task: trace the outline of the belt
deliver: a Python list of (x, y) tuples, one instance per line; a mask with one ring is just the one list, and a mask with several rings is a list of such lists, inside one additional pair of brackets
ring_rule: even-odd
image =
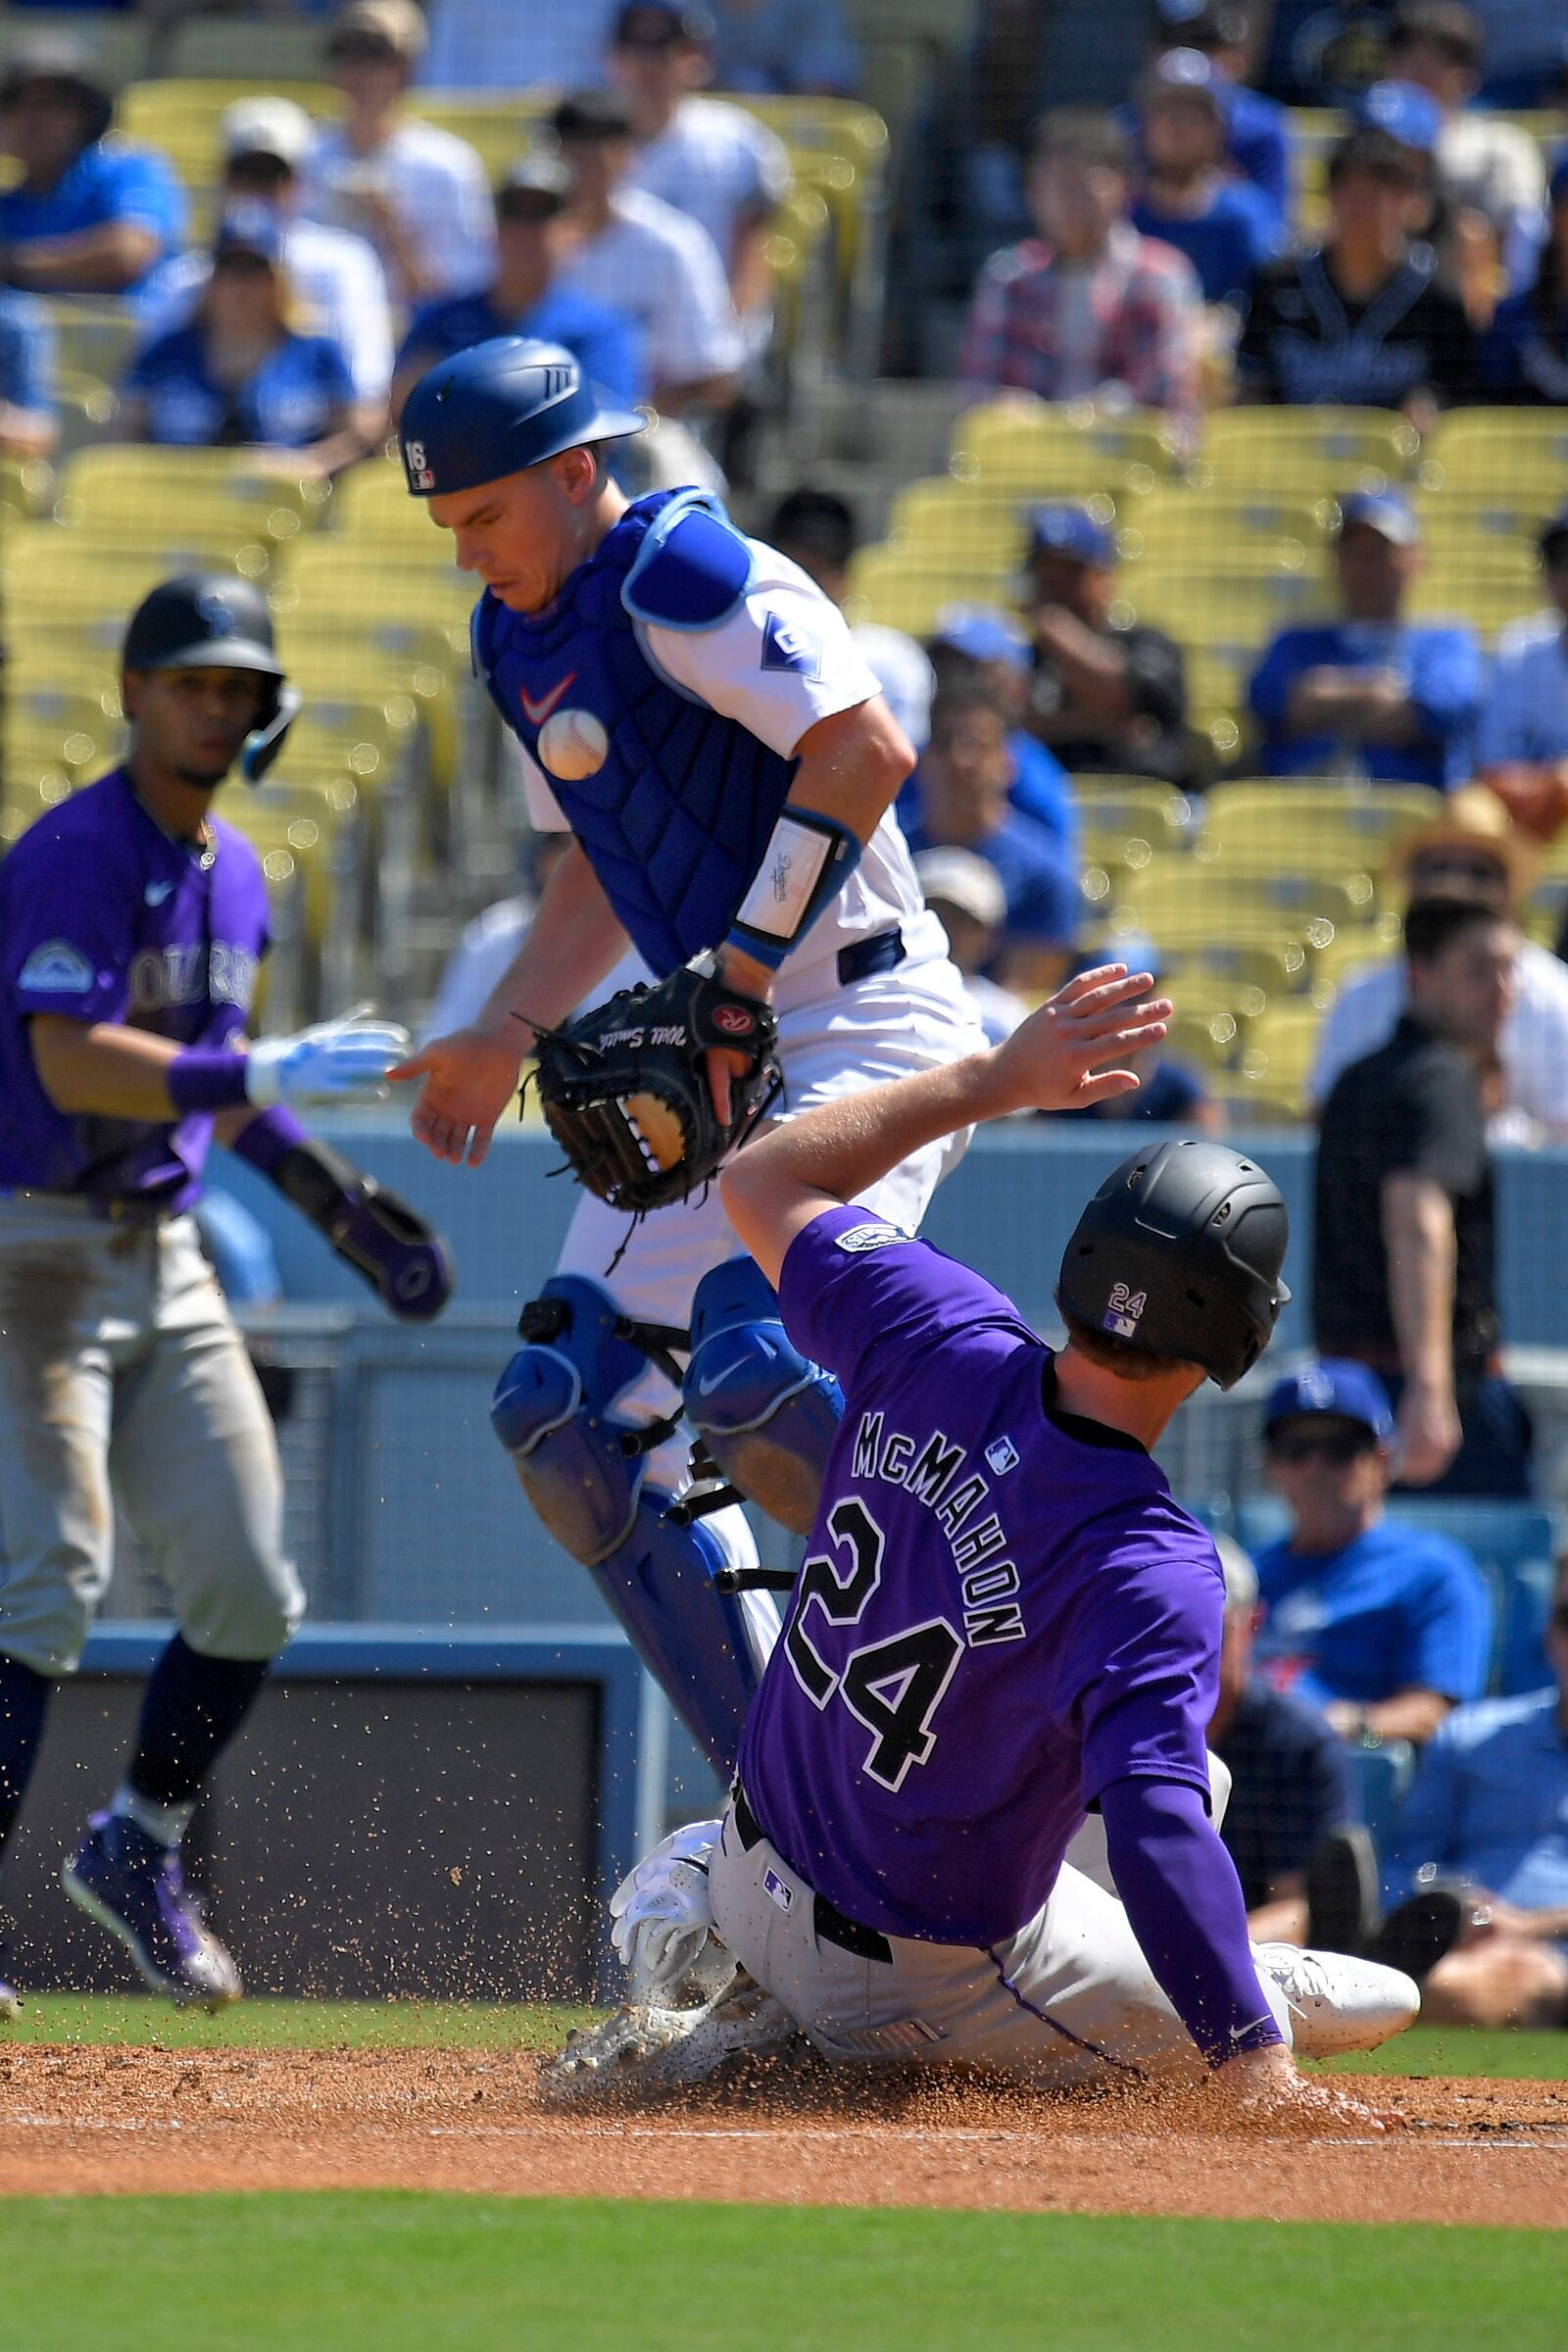
[(860, 980), (896, 968), (906, 957), (907, 952), (901, 927), (894, 928), (859, 939), (840, 950), (837, 958), (838, 979), (841, 986), (849, 986)]
[[(856, 1957), (892, 1965), (892, 1947), (886, 1936), (862, 1926), (848, 1917), (820, 1893), (813, 1894), (813, 1924), (817, 1938), (830, 1942)], [(743, 1850), (750, 1851), (766, 1836), (738, 1781), (731, 1790), (733, 1817)]]
[(179, 1208), (156, 1196), (96, 1197), (77, 1193), (53, 1192), (39, 1188), (18, 1188), (14, 1193), (0, 1196), (0, 1201), (11, 1199), (49, 1208), (50, 1212), (88, 1221), (110, 1222), (144, 1229), (157, 1227), (183, 1213)]

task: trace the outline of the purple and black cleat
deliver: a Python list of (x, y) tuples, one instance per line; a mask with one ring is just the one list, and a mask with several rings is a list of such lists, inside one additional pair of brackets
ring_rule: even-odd
[(238, 1999), (242, 1989), (237, 1970), (224, 1945), (203, 1925), (200, 1898), (185, 1886), (177, 1851), (164, 1847), (124, 1818), (98, 1813), (89, 1817), (87, 1836), (62, 1866), (62, 1885), (72, 1900), (127, 1947), (147, 1986), (182, 2005), (204, 2005), (215, 2010)]

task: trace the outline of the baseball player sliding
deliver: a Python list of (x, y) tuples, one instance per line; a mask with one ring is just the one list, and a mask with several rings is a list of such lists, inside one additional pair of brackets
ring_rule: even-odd
[[(440, 1158), (478, 1162), (536, 1045), (547, 1112), (586, 1184), (557, 1275), (522, 1316), (523, 1347), (501, 1378), (492, 1415), (548, 1530), (586, 1567), (713, 1763), (727, 1771), (778, 1615), (764, 1592), (720, 1588), (758, 1565), (736, 1492), (804, 1534), (841, 1407), (836, 1386), (784, 1333), (774, 1293), (702, 1182), (775, 1098), (780, 1118), (957, 1057), (980, 1036), (938, 920), (927, 911), (890, 806), (914, 758), (837, 611), (793, 563), (740, 533), (709, 495), (683, 489), (627, 502), (604, 467), (603, 444), (641, 430), (643, 418), (608, 409), (562, 348), (503, 337), (439, 364), (411, 392), (400, 429), (408, 485), (486, 586), (473, 619), (474, 664), (523, 750), (533, 822), (574, 836), (545, 890), (529, 936), (473, 1027), (436, 1041), (391, 1075), (420, 1084), (413, 1129)], [(865, 1200), (910, 1229), (965, 1139), (946, 1133), (878, 1169)], [(567, 1011), (600, 989), (630, 941), (659, 982), (560, 1034)], [(669, 1515), (688, 1476), (682, 1408), (722, 1479)]]
[[(124, 763), (39, 819), (0, 864), (0, 1850), (25, 1794), (55, 1680), (73, 1671), (112, 1569), (113, 1504), (120, 1503), (169, 1591), (179, 1628), (153, 1670), (122, 1785), (64, 1866), (66, 1892), (128, 1948), (146, 1984), (180, 2000), (218, 2004), (238, 1996), (238, 1973), (182, 1881), (178, 1845), (203, 1785), (300, 1618), (304, 1597), (282, 1546), (280, 1473), (272, 1428), (247, 1354), (199, 1248), (192, 1214), (214, 1134), (265, 1173), (401, 1316), (438, 1312), (451, 1287), (445, 1250), (411, 1210), (303, 1130), (290, 1105), (372, 1098), (408, 1040), (400, 1029), (357, 1016), (247, 1047), (242, 1034), (268, 938), (267, 884), (245, 837), (210, 813), (215, 791), (235, 764), (253, 781), (272, 762), (299, 705), (276, 660), (266, 598), (238, 576), (177, 577), (153, 590), (131, 619), (123, 647), (123, 699), (133, 742)], [(0, 1984), (0, 2016), (15, 2008), (15, 1991)]]
[[(726, 1818), (677, 1835), (616, 1896), (620, 1939), (662, 1995), (575, 2039), (547, 2078), (564, 2094), (608, 2082), (692, 2080), (735, 2050), (774, 2047), (799, 2026), (828, 2059), (980, 2064), (1056, 2082), (1181, 2075), (1205, 2060), (1221, 2089), (1249, 2107), (1344, 2113), (1338, 2093), (1298, 2074), (1291, 2053), (1373, 2045), (1411, 2022), (1420, 1998), (1406, 1977), (1334, 1955), (1249, 1944), (1242, 1889), (1212, 1819), (1205, 1728), (1215, 1703), (1224, 1586), (1212, 1539), (1175, 1501), (1149, 1449), (1205, 1378), (1231, 1388), (1266, 1348), (1283, 1301), (1287, 1218), (1275, 1185), (1251, 1162), (1206, 1141), (1151, 1145), (1106, 1179), (1067, 1241), (1056, 1294), (1068, 1344), (1054, 1355), (993, 1285), (858, 1203), (900, 1162), (974, 1122), (1036, 1106), (1065, 1110), (1138, 1083), (1111, 1063), (1163, 1036), (1168, 1003), (1143, 1001), (1151, 978), (1112, 966), (1077, 978), (1003, 1046), (785, 1124), (747, 1149), (722, 1180), (729, 1218), (778, 1291), (792, 1344), (838, 1374), (846, 1401), (806, 1563), (742, 1740)], [(691, 1966), (709, 1920), (723, 1954), (747, 1974), (692, 2001)], [(1095, 1808), (1114, 1895), (1066, 1859)]]

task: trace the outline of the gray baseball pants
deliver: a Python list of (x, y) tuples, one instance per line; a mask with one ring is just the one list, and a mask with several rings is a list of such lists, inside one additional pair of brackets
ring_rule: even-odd
[(192, 1649), (234, 1659), (269, 1659), (286, 1643), (304, 1612), (304, 1595), (282, 1545), (282, 1484), (274, 1433), (253, 1369), (188, 1216), (148, 1227), (103, 1222), (70, 1201), (26, 1194), (0, 1199), (0, 1651), (50, 1677), (73, 1672), (112, 1573), (115, 1500), (149, 1551)]
[[(731, 1805), (710, 1866), (710, 1890), (717, 1936), (830, 2060), (967, 2064), (1023, 2075), (1049, 2087), (1132, 2077), (1199, 2081), (1207, 2068), (1143, 1957), (1120, 1901), (1082, 1870), (1065, 1865), (1043, 1910), (1009, 1938), (986, 1949), (898, 1937), (885, 1938), (887, 1958), (858, 1956), (816, 1931), (814, 1892), (764, 1837), (746, 1849)], [(1266, 1978), (1261, 1987), (1290, 2044), (1290, 2015)]]

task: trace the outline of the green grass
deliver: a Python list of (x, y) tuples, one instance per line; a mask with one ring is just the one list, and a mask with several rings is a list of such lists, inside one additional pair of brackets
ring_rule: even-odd
[(0, 2213), (7, 2352), (163, 2352), (181, 2337), (220, 2352), (1249, 2352), (1303, 2339), (1354, 2352), (1473, 2352), (1480, 2343), (1521, 2352), (1562, 2352), (1564, 2242), (1555, 2232), (1456, 2228), (1246, 2224), (1060, 2216), (454, 2198), (396, 2193), (16, 2201)]
[[(0, 2048), (8, 2042), (318, 2050), (343, 2048), (548, 2049), (559, 2047), (565, 2032), (598, 2012), (542, 2004), (310, 2001), (253, 1998), (214, 2018), (201, 2011), (179, 2011), (151, 1996), (36, 1995), (28, 1999), (18, 2021), (0, 2029)], [(1519, 2033), (1419, 2026), (1374, 2052), (1332, 2062), (1325, 2071), (1400, 2076), (1483, 2077), (1503, 2080), (1568, 2080), (1568, 2033)]]
[(540, 2004), (317, 2001), (251, 1998), (215, 2016), (199, 2010), (178, 2010), (152, 1995), (97, 1996), (57, 1994), (29, 1996), (16, 2022), (0, 2028), (0, 2049), (10, 2042), (134, 2046), (290, 2049), (300, 2050), (431, 2048), (454, 2050), (558, 2048), (567, 2030), (599, 2012)]

